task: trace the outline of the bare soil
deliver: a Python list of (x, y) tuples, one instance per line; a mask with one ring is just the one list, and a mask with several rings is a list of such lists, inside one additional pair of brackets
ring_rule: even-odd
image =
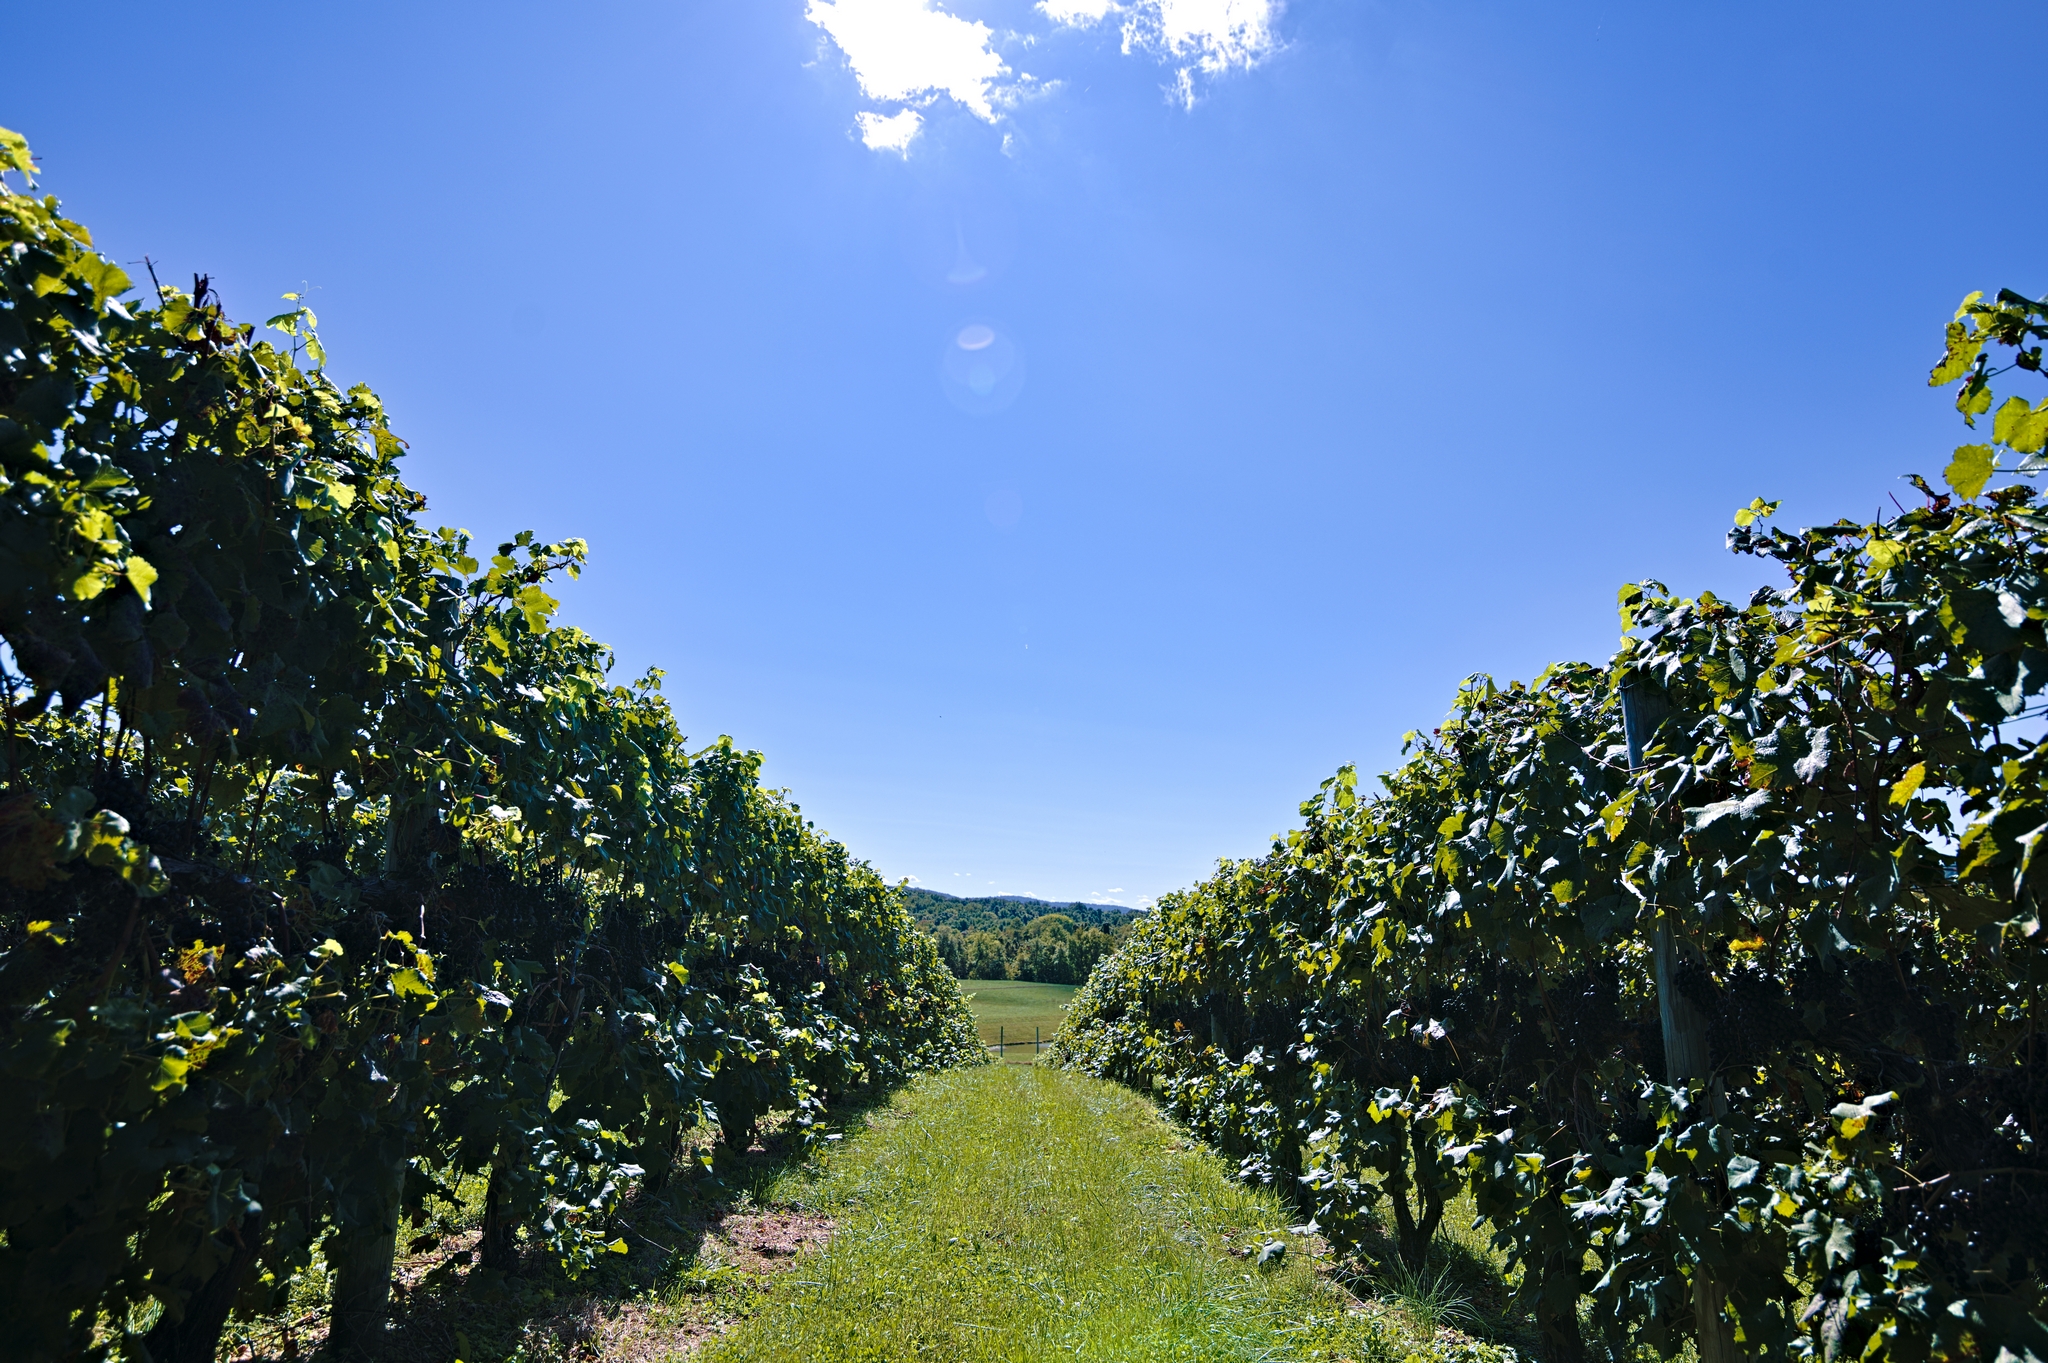
[[(405, 1232), (394, 1271), (391, 1330), (379, 1363), (482, 1363), (514, 1357), (534, 1363), (676, 1363), (753, 1313), (778, 1278), (827, 1245), (833, 1232), (832, 1218), (802, 1207), (758, 1207), (748, 1192), (802, 1155), (793, 1143), (771, 1133), (741, 1155), (721, 1154), (715, 1176), (681, 1177), (661, 1195), (636, 1194), (617, 1226), (629, 1249), (572, 1282), (540, 1247), (528, 1249), (515, 1273), (497, 1274), (474, 1263), (480, 1232), (462, 1210), (444, 1202), (436, 1221)], [(222, 1358), (237, 1363), (317, 1359), (326, 1340), (327, 1316), (317, 1299), (264, 1319), (231, 1322)]]

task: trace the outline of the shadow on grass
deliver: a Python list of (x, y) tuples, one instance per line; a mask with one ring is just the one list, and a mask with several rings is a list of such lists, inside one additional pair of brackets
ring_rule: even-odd
[[(636, 1188), (608, 1231), (628, 1246), (572, 1280), (546, 1249), (520, 1235), (518, 1268), (503, 1273), (476, 1265), (485, 1184), (481, 1178), (464, 1179), (454, 1200), (432, 1198), (422, 1218), (402, 1225), (389, 1328), (375, 1363), (566, 1363), (589, 1360), (648, 1363), (681, 1357), (752, 1313), (776, 1277), (830, 1238), (832, 1222), (813, 1208), (769, 1205), (769, 1190), (778, 1178), (804, 1164), (809, 1152), (800, 1135), (771, 1119), (744, 1153), (715, 1144), (715, 1130), (695, 1131), (665, 1188)], [(318, 1262), (293, 1285), (291, 1305), (275, 1315), (232, 1320), (224, 1336), (224, 1359), (325, 1361), (327, 1273)], [(832, 1113), (834, 1127), (857, 1127), (892, 1091), (864, 1094)], [(713, 1156), (709, 1170), (696, 1157), (708, 1152)]]
[[(1513, 1307), (1514, 1285), (1504, 1274), (1505, 1253), (1493, 1247), (1487, 1228), (1473, 1226), (1468, 1193), (1452, 1204), (1419, 1272), (1402, 1265), (1392, 1237), (1375, 1233), (1357, 1258), (1338, 1269), (1334, 1276), (1363, 1301), (1375, 1300), (1398, 1313), (1415, 1338), (1449, 1342), (1454, 1335), (1511, 1348), (1525, 1361), (1546, 1357), (1541, 1332), (1534, 1317)], [(1581, 1343), (1587, 1363), (1649, 1363), (1659, 1357), (1652, 1347), (1635, 1338), (1603, 1334), (1588, 1317), (1589, 1299), (1580, 1299)], [(1697, 1363), (1691, 1344), (1684, 1344), (1679, 1363)]]
[(1514, 1290), (1502, 1272), (1503, 1257), (1481, 1238), (1483, 1231), (1454, 1232), (1447, 1214), (1446, 1226), (1434, 1239), (1422, 1265), (1412, 1270), (1401, 1261), (1394, 1238), (1376, 1227), (1368, 1232), (1357, 1256), (1334, 1270), (1333, 1276), (1363, 1302), (1374, 1302), (1397, 1313), (1416, 1341), (1448, 1341), (1458, 1336), (1512, 1348), (1523, 1358), (1540, 1357), (1541, 1337), (1533, 1319), (1512, 1306)]

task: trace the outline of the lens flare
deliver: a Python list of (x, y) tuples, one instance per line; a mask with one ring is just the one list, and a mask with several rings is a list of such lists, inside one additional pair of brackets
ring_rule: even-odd
[(959, 290), (971, 289), (1002, 274), (1016, 254), (1019, 228), (1016, 211), (1005, 193), (993, 185), (954, 185), (943, 191), (927, 190), (915, 194), (904, 207), (899, 237), (905, 261), (924, 282)]
[(971, 323), (956, 329), (947, 344), (940, 363), (941, 382), (948, 398), (958, 409), (978, 416), (1002, 411), (1014, 401), (1023, 386), (1025, 371), (1023, 353), (1012, 338), (986, 323)]

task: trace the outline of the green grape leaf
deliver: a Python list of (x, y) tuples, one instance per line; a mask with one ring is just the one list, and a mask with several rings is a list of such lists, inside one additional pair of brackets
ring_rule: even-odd
[(2041, 409), (2032, 408), (2023, 398), (2013, 397), (2000, 407), (1994, 419), (1994, 439), (2022, 454), (2038, 453), (2048, 442), (2048, 400), (2044, 400)]
[(12, 170), (23, 175), (31, 188), (34, 184), (32, 156), (25, 136), (0, 126), (0, 170)]
[(130, 556), (126, 562), (124, 572), (126, 579), (147, 606), (151, 598), (151, 588), (159, 576), (158, 570), (147, 561), (139, 556)]
[(1896, 806), (1903, 806), (1907, 804), (1925, 780), (1927, 773), (1927, 765), (1924, 761), (1914, 765), (1892, 786), (1889, 797), (1890, 803)]
[[(1964, 323), (1959, 312), (1958, 319), (1946, 327), (1944, 355), (1930, 373), (1929, 386), (1942, 386), (1960, 379), (1975, 361), (1983, 345), (1983, 335)], [(1970, 300), (1965, 301), (1966, 310)], [(1972, 295), (1973, 299), (1982, 295)]]
[(1964, 500), (1973, 499), (1980, 495), (1997, 467), (1993, 449), (1986, 445), (1966, 445), (1957, 448), (1951, 461), (1943, 471), (1944, 482)]

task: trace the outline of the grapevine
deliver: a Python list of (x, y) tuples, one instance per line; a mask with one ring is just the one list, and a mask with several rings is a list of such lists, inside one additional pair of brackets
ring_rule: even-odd
[(48, 197), (36, 197), (27, 143), (1, 130), (0, 199), (0, 637), (6, 644), (0, 835), (0, 1113), (0, 1304), (15, 1357), (212, 1362), (229, 1313), (270, 1310), (319, 1251), (333, 1272), (331, 1345), (338, 1356), (373, 1352), (384, 1328), (398, 1220), (465, 1172), (489, 1177), (483, 1259), (503, 1267), (520, 1238), (549, 1247), (572, 1272), (619, 1248), (611, 1219), (631, 1185), (671, 1178), (684, 1133), (704, 1121), (739, 1142), (773, 1109), (807, 1132), (846, 1095), (982, 1055), (957, 985), (895, 891), (759, 780), (760, 758), (723, 741), (692, 751), (654, 674), (621, 685), (609, 649), (557, 619), (556, 583), (581, 571), (586, 546), (520, 534), (485, 553), (463, 532), (429, 528), (376, 395), (332, 380), (313, 314), (297, 301), (263, 330), (229, 321), (207, 280), (138, 289)]
[[(1896, 518), (1783, 532), (1762, 499), (1739, 511), (1729, 548), (1778, 563), (1787, 581), (1738, 603), (1639, 582), (1621, 590), (1623, 644), (1604, 665), (1559, 664), (1528, 685), (1470, 679), (1447, 720), (1368, 793), (1343, 769), (1263, 858), (1234, 863), (1162, 904), (1090, 978), (1053, 1047), (1062, 1061), (1150, 1089), (1258, 1177), (1286, 1179), (1335, 1245), (1357, 1254), (1390, 1222), (1399, 1254), (1418, 1261), (1449, 1198), (1468, 1189), (1555, 1361), (1636, 1346), (1670, 1357), (1695, 1340), (1702, 1357), (2048, 1357), (2039, 1202), (2048, 1192), (2036, 995), (2048, 972), (2041, 912), (2048, 747), (2023, 736), (2048, 684), (2048, 506), (2028, 479), (2047, 465), (2048, 403), (1991, 392), (1999, 375), (2038, 373), (2048, 305), (2009, 292), (1964, 300), (1933, 372), (1977, 434)], [(1669, 1050), (1674, 1019), (1699, 1018), (1708, 1065), (1688, 1073)], [(1624, 694), (1648, 731), (1629, 742)]]

